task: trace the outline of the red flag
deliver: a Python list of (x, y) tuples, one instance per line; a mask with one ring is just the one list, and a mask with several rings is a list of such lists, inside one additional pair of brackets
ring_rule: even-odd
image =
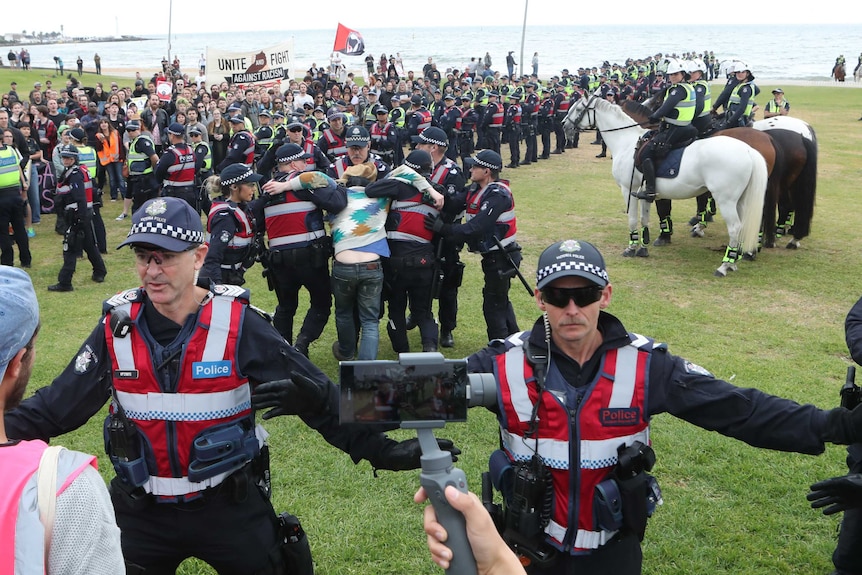
[(348, 55), (360, 55), (364, 53), (365, 48), (364, 41), (360, 33), (344, 26), (339, 22), (333, 50)]

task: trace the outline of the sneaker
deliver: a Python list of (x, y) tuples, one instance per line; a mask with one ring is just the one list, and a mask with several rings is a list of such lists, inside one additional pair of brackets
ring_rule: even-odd
[(114, 219), (117, 221), (121, 221), (127, 218), (129, 216), (125, 213), (122, 213)]
[(65, 285), (58, 283), (56, 284), (50, 285), (47, 287), (48, 291), (55, 292), (70, 292), (74, 289), (72, 285)]
[(28, 238), (34, 238), (36, 235), (36, 233), (33, 227), (32, 226), (27, 228), (27, 234)]

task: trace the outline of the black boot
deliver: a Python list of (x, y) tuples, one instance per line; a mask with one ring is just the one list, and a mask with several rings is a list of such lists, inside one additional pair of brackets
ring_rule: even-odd
[(652, 203), (656, 197), (656, 180), (654, 164), (652, 158), (648, 158), (643, 161), (641, 168), (644, 178), (645, 189), (633, 194), (636, 198), (645, 200)]

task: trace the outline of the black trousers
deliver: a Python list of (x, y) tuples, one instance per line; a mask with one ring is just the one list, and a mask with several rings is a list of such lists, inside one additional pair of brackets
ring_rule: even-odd
[(551, 139), (552, 125), (550, 120), (540, 123), (539, 129), (542, 145), (541, 157), (548, 159), (551, 149)]
[(417, 260), (418, 258), (399, 258), (394, 256), (384, 262), (384, 274), (385, 290), (388, 301), (388, 315), (387, 330), (393, 350), (398, 353), (410, 351), (406, 327), (406, 315), (409, 301), (410, 314), (419, 329), (423, 346), (427, 345), (438, 346), (438, 327), (431, 313), (431, 293), (433, 275), (432, 256), (427, 265), (420, 267), (405, 265), (404, 260)]
[(132, 199), (132, 204), (131, 209), (133, 213), (139, 209), (147, 200), (152, 199), (158, 196), (158, 188), (155, 179), (151, 174), (140, 176), (130, 176), (127, 181), (126, 198)]
[(167, 197), (174, 197), (185, 200), (199, 215), (200, 213), (200, 206), (199, 195), (196, 188), (193, 186), (164, 186), (162, 190), (162, 196)]
[[(80, 223), (80, 227), (83, 232), (83, 243), (82, 248), (92, 266), (93, 274), (103, 276), (107, 274), (107, 270), (96, 243), (94, 226), (92, 217), (88, 217)], [(71, 286), (73, 276), (76, 270), (77, 261), (81, 253), (81, 249), (73, 249), (68, 243), (64, 242), (63, 247), (63, 264), (58, 275), (58, 283), (64, 286)], [(71, 220), (70, 214), (66, 213), (67, 221)]]
[(567, 115), (557, 114), (554, 118), (553, 129), (554, 129), (556, 145), (555, 147), (555, 151), (563, 151), (566, 146), (566, 137), (563, 122), (566, 116)]
[(520, 131), (511, 131), (506, 134), (506, 139), (509, 145), (510, 157), (510, 163), (517, 166), (520, 162)]
[[(328, 266), (313, 267), (308, 263), (279, 261), (270, 263), (269, 271), (278, 302), (273, 319), (273, 325), (288, 342), (295, 343), (293, 336), (293, 322), (298, 309), (299, 293), (302, 287), (309, 291), (310, 305), (305, 315), (298, 337), (309, 343), (318, 339), (325, 327), (331, 313), (332, 301), (331, 285)], [(290, 253), (295, 250), (283, 250)]]
[(126, 561), (144, 567), (146, 575), (174, 575), (179, 564), (186, 559), (194, 556), (208, 563), (221, 575), (256, 575), (273, 572), (271, 555), (277, 547), (278, 520), (270, 502), (255, 485), (249, 484), (245, 494), (240, 500), (228, 486), (229, 478), (225, 483), (206, 491), (204, 497), (187, 503), (156, 503), (154, 497), (144, 496), (143, 500), (133, 501), (112, 481), (110, 490), (118, 524), (122, 533), (122, 551)]
[[(852, 509), (844, 512), (840, 527), (838, 543), (832, 557), (833, 563), (842, 573), (855, 574), (862, 573), (862, 509)], [(847, 462), (849, 473), (862, 473), (862, 443), (851, 444), (847, 449)]]
[[(482, 255), (482, 270), (484, 275), (483, 298), (483, 313), (486, 323), (488, 340), (503, 339), (519, 331), (513, 308), (509, 296), (509, 291), (511, 284), (511, 267), (504, 255), (497, 252), (489, 252)], [(521, 256), (520, 251), (514, 251), (509, 253), (517, 266), (521, 262)]]
[[(28, 267), (33, 263), (24, 219), (25, 201), (17, 190), (0, 192), (0, 265), (14, 266), (14, 253), (13, 242), (18, 245), (21, 265)], [(13, 231), (13, 236), (8, 231), (11, 224)]]
[(559, 555), (555, 564), (548, 569), (527, 568), (527, 574), (532, 575), (602, 575), (606, 574), (623, 575), (640, 575), (642, 566), (642, 551), (637, 537), (631, 533), (618, 536), (591, 554), (575, 556), (567, 555)]
[(501, 145), (501, 129), (497, 127), (488, 126), (485, 131), (486, 139), (486, 148), (491, 150), (499, 154)]

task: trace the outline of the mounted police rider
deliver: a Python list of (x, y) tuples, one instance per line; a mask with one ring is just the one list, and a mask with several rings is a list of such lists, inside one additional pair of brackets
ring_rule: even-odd
[(644, 147), (641, 153), (642, 161), (641, 170), (644, 177), (644, 188), (633, 194), (637, 198), (652, 202), (656, 196), (655, 160), (661, 159), (674, 145), (693, 137), (697, 131), (691, 124), (695, 114), (696, 98), (694, 89), (684, 81), (686, 73), (684, 64), (674, 59), (668, 65), (667, 74), (671, 84), (666, 93), (665, 99), (660, 108), (651, 114), (648, 121), (660, 124), (658, 132)]
[(753, 83), (754, 77), (750, 70), (749, 66), (743, 62), (738, 62), (734, 69), (735, 77), (738, 82), (732, 91), (728, 100), (727, 108), (727, 112), (721, 126), (723, 128), (742, 127), (746, 127), (750, 126), (750, 117), (754, 103), (755, 87)]

